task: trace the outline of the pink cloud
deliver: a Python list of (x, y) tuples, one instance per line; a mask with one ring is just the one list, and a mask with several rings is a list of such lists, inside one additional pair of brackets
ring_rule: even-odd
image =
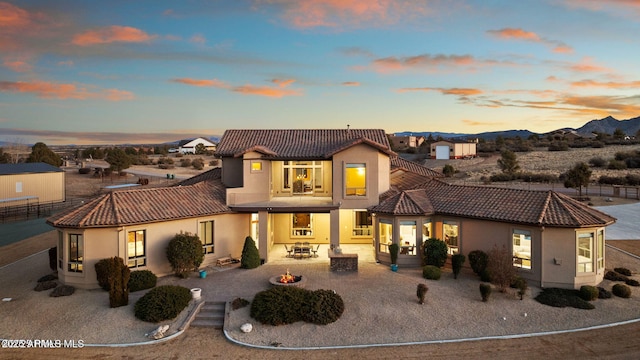
[(467, 97), (465, 96), (479, 95), (483, 93), (483, 91), (479, 89), (469, 88), (437, 88), (424, 87), (420, 88), (403, 88), (398, 91), (402, 92), (423, 91), (437, 91), (444, 95), (453, 95)]
[(82, 100), (91, 99), (100, 99), (113, 101), (132, 100), (134, 97), (133, 93), (126, 91), (114, 89), (108, 89), (96, 92), (91, 91), (84, 87), (80, 87), (75, 84), (65, 84), (41, 81), (25, 82), (16, 82), (0, 81), (0, 91), (4, 92), (19, 93), (31, 93), (41, 98), (72, 99)]
[(23, 9), (6, 2), (0, 2), (0, 28), (21, 28), (25, 27), (30, 24), (32, 20), (30, 15), (27, 11)]
[(348, 82), (343, 82), (342, 85), (345, 86), (356, 86), (356, 87), (361, 85), (361, 83), (360, 82), (352, 81), (346, 81)]
[(536, 41), (536, 42), (541, 40), (539, 36), (535, 32), (526, 31), (520, 28), (504, 28), (499, 30), (492, 30), (486, 31), (489, 33), (500, 38), (505, 39), (518, 39), (523, 40)]
[(154, 37), (141, 30), (133, 27), (112, 25), (114, 26), (111, 26), (98, 29), (90, 30), (77, 34), (73, 37), (72, 43), (81, 46), (88, 46), (98, 44), (105, 44), (117, 42), (135, 43), (148, 42)]
[(24, 60), (12, 60), (6, 59), (3, 61), (3, 65), (8, 68), (15, 72), (27, 72), (31, 71), (33, 67), (31, 64)]
[(467, 126), (493, 126), (502, 125), (505, 123), (501, 122), (478, 121), (466, 119), (462, 119), (462, 123)]
[(232, 91), (246, 95), (256, 95), (260, 96), (280, 98), (286, 96), (301, 96), (303, 91), (296, 89), (285, 89), (281, 87), (274, 88), (274, 87), (259, 86), (249, 85), (245, 85), (241, 86), (233, 87)]
[(597, 88), (611, 88), (615, 89), (632, 88), (640, 88), (640, 81), (616, 82), (611, 81), (607, 82), (602, 82), (593, 80), (585, 79), (587, 80), (576, 81), (571, 83), (571, 86), (576, 87), (580, 87), (584, 88), (588, 87)]
[(568, 66), (571, 71), (578, 72), (606, 72), (610, 70), (599, 65), (594, 64), (590, 57), (584, 57), (580, 63), (571, 64)]
[(470, 55), (446, 55), (440, 54), (436, 55), (424, 54), (420, 55), (407, 57), (389, 57), (376, 59), (372, 62), (372, 66), (375, 71), (384, 73), (387, 72), (400, 71), (410, 69), (433, 69), (441, 67), (464, 67), (471, 68), (498, 64), (494, 61), (485, 61), (479, 60)]
[(202, 79), (180, 78), (170, 80), (173, 82), (180, 83), (193, 86), (202, 87), (209, 87), (226, 88), (230, 87), (226, 83), (217, 79)]
[(195, 34), (190, 38), (189, 42), (202, 45), (206, 43), (206, 38), (201, 34)]
[(271, 82), (281, 87), (286, 87), (295, 82), (295, 80), (293, 79), (272, 79)]

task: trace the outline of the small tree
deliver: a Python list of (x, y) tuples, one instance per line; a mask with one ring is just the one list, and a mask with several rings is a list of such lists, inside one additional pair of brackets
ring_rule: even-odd
[(37, 142), (37, 143), (33, 145), (31, 154), (27, 158), (26, 162), (32, 163), (37, 162), (43, 162), (57, 167), (62, 166), (63, 162), (59, 155), (54, 152), (47, 147), (47, 145), (41, 142)]
[(450, 177), (454, 175), (455, 173), (455, 169), (452, 165), (448, 164), (445, 164), (443, 168), (443, 173), (446, 177)]
[(188, 273), (197, 271), (204, 258), (202, 243), (197, 235), (180, 232), (170, 241), (166, 251), (167, 257), (174, 271), (175, 275), (184, 278), (188, 277)]
[(567, 188), (576, 188), (579, 192), (579, 196), (582, 197), (582, 186), (588, 186), (592, 172), (589, 168), (589, 166), (583, 162), (579, 162), (571, 170), (567, 171), (564, 175), (564, 186)]
[(249, 269), (256, 268), (260, 265), (260, 261), (259, 252), (257, 248), (253, 239), (249, 235), (245, 239), (244, 247), (243, 247), (241, 259), (241, 268)]
[(109, 295), (110, 307), (114, 308), (128, 305), (128, 297), (129, 293), (128, 284), (130, 276), (130, 271), (122, 258), (117, 257), (113, 257), (100, 260), (95, 264), (95, 268), (98, 282), (102, 288), (109, 291)]
[(428, 288), (426, 284), (421, 283), (417, 285), (417, 295), (419, 304), (424, 304), (427, 291), (428, 291)]
[(510, 175), (514, 175), (520, 168), (518, 163), (517, 158), (515, 153), (509, 150), (503, 150), (501, 153), (501, 158), (497, 162), (500, 169), (505, 173)]
[(472, 270), (478, 275), (481, 275), (485, 270), (487, 266), (488, 262), (488, 255), (484, 251), (480, 250), (474, 250), (469, 253), (468, 256)]
[(396, 243), (392, 243), (394, 244), (389, 245), (389, 249), (391, 261), (392, 264), (397, 264), (397, 262), (399, 251), (399, 245)]
[(131, 156), (126, 153), (125, 151), (120, 148), (117, 148), (110, 150), (107, 156), (106, 161), (110, 164), (110, 168), (115, 171), (119, 173), (123, 170), (128, 168), (132, 165), (132, 160)]
[(453, 255), (452, 256), (452, 268), (454, 276), (454, 279), (457, 279), (457, 277), (460, 272), (465, 261), (465, 256), (462, 254), (455, 254)]
[(206, 152), (206, 148), (204, 144), (202, 143), (198, 143), (195, 147), (195, 154), (204, 154)]
[(433, 265), (439, 267), (443, 267), (447, 260), (448, 252), (447, 244), (443, 241), (439, 239), (434, 238), (430, 238), (424, 242), (424, 255), (425, 265)]
[(513, 258), (511, 253), (504, 244), (500, 249), (495, 244), (493, 248), (489, 253), (487, 269), (491, 275), (492, 282), (498, 287), (500, 292), (504, 293), (510, 285), (516, 274), (513, 264)]

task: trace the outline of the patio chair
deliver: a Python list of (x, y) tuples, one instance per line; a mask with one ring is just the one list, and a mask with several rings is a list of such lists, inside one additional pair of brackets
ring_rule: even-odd
[(287, 252), (287, 257), (292, 257), (293, 248), (289, 249), (285, 243), (284, 246)]
[(318, 257), (317, 253), (319, 249), (319, 246), (321, 245), (318, 244), (315, 249), (312, 246), (311, 249), (312, 254), (313, 252), (313, 256), (314, 258)]

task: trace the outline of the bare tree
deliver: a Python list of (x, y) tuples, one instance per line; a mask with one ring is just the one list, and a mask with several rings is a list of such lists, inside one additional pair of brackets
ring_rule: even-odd
[(495, 244), (488, 254), (488, 264), (487, 269), (491, 275), (492, 283), (496, 285), (502, 293), (506, 292), (514, 278), (516, 274), (516, 271), (513, 265), (513, 258), (511, 253), (508, 248), (504, 245), (499, 249)]

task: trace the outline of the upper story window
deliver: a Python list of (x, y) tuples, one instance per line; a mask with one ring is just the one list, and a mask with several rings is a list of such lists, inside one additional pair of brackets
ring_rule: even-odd
[(345, 171), (345, 196), (367, 196), (366, 171), (366, 163), (347, 163)]
[(313, 194), (314, 191), (319, 191), (323, 190), (323, 163), (320, 161), (283, 161), (283, 175), (282, 179), (283, 183), (283, 189), (291, 191), (293, 195)]
[(251, 172), (262, 172), (263, 169), (263, 165), (262, 161), (251, 161)]
[(530, 231), (514, 229), (512, 235), (512, 247), (513, 265), (516, 266), (527, 269), (531, 269), (531, 233)]

